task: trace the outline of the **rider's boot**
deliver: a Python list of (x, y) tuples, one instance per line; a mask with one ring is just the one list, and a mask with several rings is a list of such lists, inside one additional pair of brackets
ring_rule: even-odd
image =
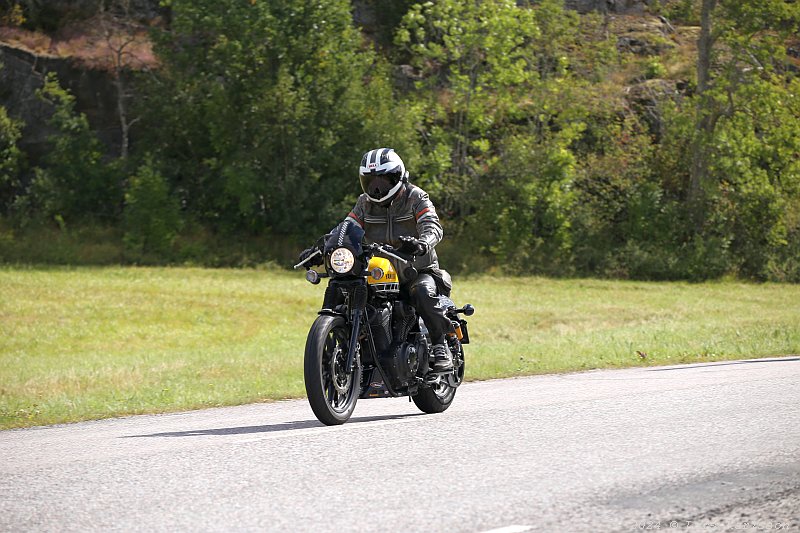
[(453, 370), (453, 363), (452, 356), (449, 349), (443, 344), (436, 344), (432, 346), (433, 366), (432, 368), (434, 372), (445, 372)]

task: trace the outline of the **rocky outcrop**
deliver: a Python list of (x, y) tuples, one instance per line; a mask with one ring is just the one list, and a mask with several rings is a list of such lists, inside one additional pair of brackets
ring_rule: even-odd
[(622, 52), (627, 52), (643, 56), (653, 56), (674, 48), (674, 44), (664, 41), (656, 41), (646, 38), (630, 36), (620, 36), (617, 41), (617, 48)]
[(650, 79), (625, 88), (625, 97), (631, 107), (648, 125), (650, 131), (657, 137), (662, 133), (662, 117), (660, 107), (664, 101), (677, 99), (685, 95), (688, 87), (687, 82), (661, 79)]
[(67, 59), (37, 55), (22, 49), (0, 44), (0, 102), (14, 118), (20, 119), (25, 123), (24, 134), (20, 142), (21, 148), (27, 152), (32, 163), (36, 163), (48, 148), (47, 137), (53, 133), (46, 124), (53, 110), (36, 96), (36, 91), (42, 87), (45, 76), (50, 72), (56, 73), (62, 85), (76, 97), (76, 109), (85, 114), (91, 125), (111, 152), (119, 150), (119, 130), (116, 113), (115, 88), (107, 72), (78, 65)]
[[(31, 26), (50, 32), (56, 31), (64, 24), (76, 20), (88, 19), (96, 15), (100, 10), (103, 4), (110, 6), (108, 0), (21, 0), (20, 4), (25, 7), (26, 16)], [(142, 20), (152, 20), (159, 17), (163, 17), (168, 10), (160, 5), (159, 0), (120, 0), (117, 4), (126, 6), (133, 17)]]

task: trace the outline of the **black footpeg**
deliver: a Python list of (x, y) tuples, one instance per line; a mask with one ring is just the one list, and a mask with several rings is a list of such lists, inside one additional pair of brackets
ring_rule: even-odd
[(457, 388), (462, 382), (461, 380), (457, 379), (456, 375), (452, 373), (447, 376), (446, 380), (447, 380), (449, 386), (453, 388)]

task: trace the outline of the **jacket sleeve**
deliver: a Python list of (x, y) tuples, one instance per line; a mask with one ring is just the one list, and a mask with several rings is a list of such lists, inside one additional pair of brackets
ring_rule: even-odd
[(356, 223), (364, 229), (365, 208), (364, 203), (365, 202), (364, 195), (361, 195), (358, 199), (354, 207), (345, 218), (345, 220), (351, 220)]
[(435, 207), (431, 201), (428, 194), (418, 188), (413, 205), (414, 214), (416, 221), (419, 239), (425, 241), (429, 249), (433, 249), (443, 238), (443, 229), (439, 220)]

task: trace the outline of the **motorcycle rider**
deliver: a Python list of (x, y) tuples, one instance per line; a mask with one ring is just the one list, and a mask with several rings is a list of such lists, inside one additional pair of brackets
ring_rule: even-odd
[[(444, 315), (446, 310), (439, 305), (438, 293), (449, 295), (452, 286), (449, 274), (439, 267), (435, 246), (440, 242), (443, 236), (443, 230), (434, 206), (426, 192), (409, 182), (409, 174), (400, 156), (392, 148), (379, 148), (368, 151), (363, 155), (359, 168), (359, 181), (363, 191), (347, 218), (364, 228), (366, 240), (390, 245), (401, 253), (415, 256), (413, 264), (419, 275), (414, 279), (405, 279), (404, 269), (394, 265), (400, 276), (401, 287), (407, 292), (413, 305), (428, 329), (432, 343), (433, 371), (445, 372), (453, 369), (452, 355), (445, 342), (445, 334), (451, 330), (450, 320)], [(303, 251), (300, 256), (301, 262), (317, 251), (317, 247), (313, 247)]]

